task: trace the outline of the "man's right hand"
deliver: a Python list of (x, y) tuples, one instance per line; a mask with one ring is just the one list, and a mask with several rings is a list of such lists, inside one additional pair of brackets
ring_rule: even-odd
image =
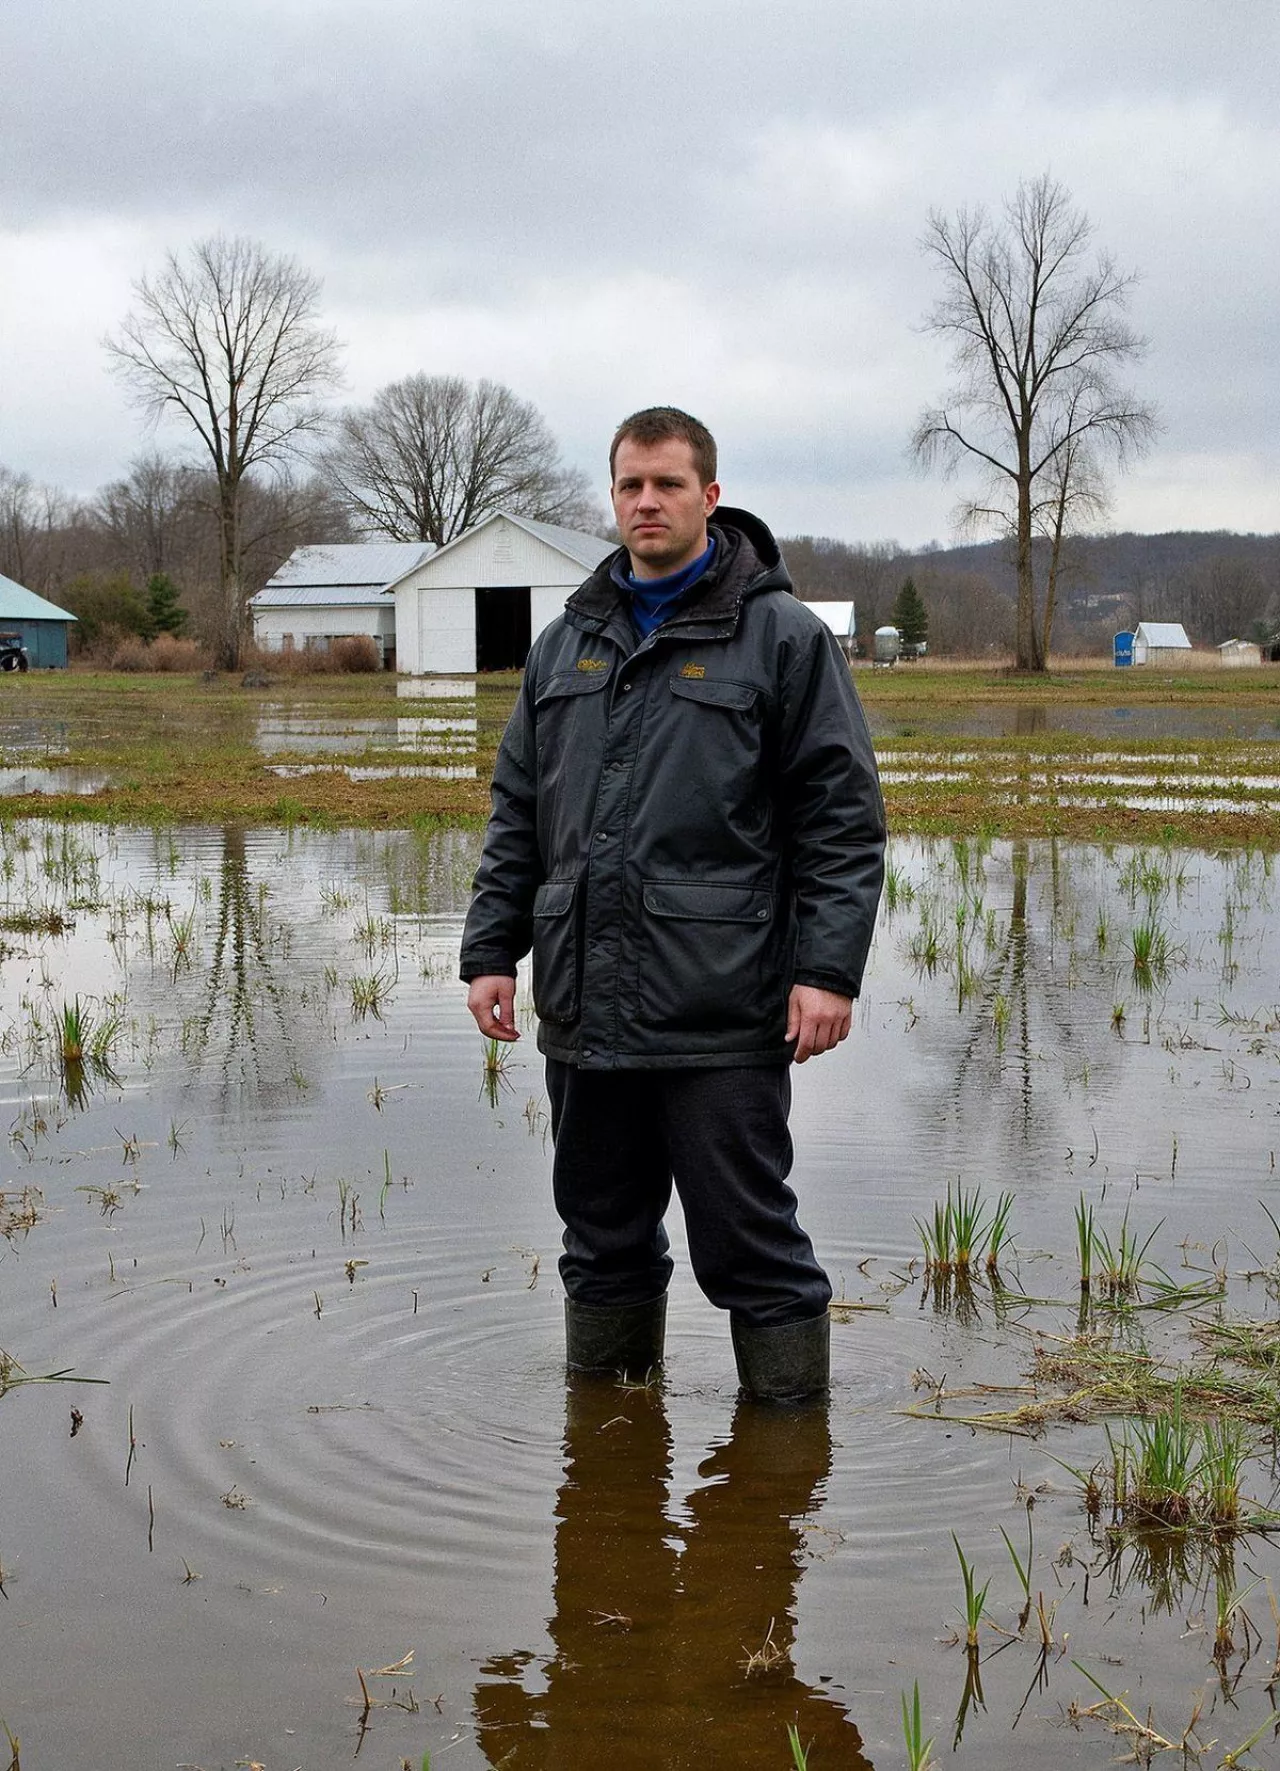
[(477, 977), (470, 983), (467, 1006), (483, 1036), (505, 1042), (514, 1042), (521, 1037), (516, 1027), (514, 1006), (516, 983), (515, 977), (503, 975)]

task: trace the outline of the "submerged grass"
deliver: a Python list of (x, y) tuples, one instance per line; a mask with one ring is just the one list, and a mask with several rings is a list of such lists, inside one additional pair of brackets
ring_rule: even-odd
[[(954, 1421), (998, 1431), (1036, 1435), (1052, 1424), (1079, 1424), (1172, 1411), (1176, 1402), (1184, 1417), (1198, 1422), (1214, 1419), (1272, 1426), (1280, 1417), (1280, 1385), (1270, 1369), (1233, 1372), (1217, 1359), (1171, 1369), (1144, 1350), (1116, 1345), (1110, 1335), (1087, 1331), (1072, 1337), (1041, 1336), (1034, 1344), (1025, 1401), (1012, 1408), (943, 1413), (940, 1397), (930, 1404), (905, 1407), (902, 1412), (917, 1418)], [(992, 1395), (991, 1386), (977, 1385), (945, 1390), (946, 1400), (980, 1402)]]
[(34, 1383), (71, 1383), (106, 1384), (110, 1380), (95, 1378), (85, 1378), (74, 1375), (74, 1368), (66, 1368), (48, 1373), (29, 1373), (4, 1349), (0, 1347), (0, 1397), (18, 1386)]

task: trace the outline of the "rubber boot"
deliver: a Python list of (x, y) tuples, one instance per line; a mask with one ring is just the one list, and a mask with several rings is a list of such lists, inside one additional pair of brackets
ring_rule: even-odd
[(777, 1326), (756, 1327), (735, 1316), (731, 1318), (731, 1331), (739, 1379), (745, 1392), (759, 1402), (794, 1403), (827, 1393), (829, 1383), (830, 1317), (825, 1311), (821, 1316)]
[(639, 1304), (611, 1306), (586, 1305), (565, 1298), (566, 1360), (569, 1371), (602, 1373), (643, 1379), (662, 1365), (666, 1309), (666, 1294)]

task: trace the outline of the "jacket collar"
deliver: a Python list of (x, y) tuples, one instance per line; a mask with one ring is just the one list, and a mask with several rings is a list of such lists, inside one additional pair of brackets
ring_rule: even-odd
[[(774, 537), (764, 523), (749, 512), (723, 506), (718, 508), (709, 529), (719, 543), (712, 567), (694, 587), (689, 599), (657, 630), (659, 634), (678, 632), (681, 638), (722, 638), (734, 633), (745, 598), (767, 590), (792, 591), (790, 578)], [(567, 602), (565, 611), (572, 624), (599, 632), (620, 618), (630, 632), (630, 621), (624, 593), (611, 576), (613, 565), (627, 556), (622, 548), (604, 559)]]

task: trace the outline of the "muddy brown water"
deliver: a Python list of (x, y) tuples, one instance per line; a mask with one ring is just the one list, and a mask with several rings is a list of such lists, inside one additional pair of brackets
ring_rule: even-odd
[[(37, 1189), (38, 1222), (0, 1242), (0, 1346), (32, 1376), (70, 1369), (103, 1385), (28, 1382), (0, 1396), (0, 1709), (28, 1771), (140, 1771), (196, 1767), (437, 1767), (787, 1767), (793, 1722), (815, 1768), (904, 1765), (899, 1696), (918, 1680), (927, 1731), (948, 1763), (965, 1685), (953, 1529), (990, 1590), (982, 1640), (983, 1700), (967, 1710), (955, 1762), (995, 1768), (1104, 1766), (1127, 1744), (1073, 1710), (1099, 1701), (1076, 1660), (1174, 1739), (1200, 1699), (1212, 1765), (1271, 1714), (1276, 1554), (1264, 1535), (1236, 1546), (1236, 1582), (1262, 1644), (1219, 1674), (1210, 1657), (1214, 1595), (1195, 1562), (1163, 1590), (1131, 1549), (1110, 1565), (1063, 1462), (1086, 1468), (1106, 1446), (1100, 1423), (1011, 1438), (942, 1417), (1028, 1399), (998, 1394), (911, 1416), (933, 1389), (1025, 1384), (1032, 1329), (1069, 1336), (1075, 1324), (1074, 1206), (1082, 1189), (1113, 1233), (1126, 1206), (1171, 1276), (1261, 1267), (1278, 1253), (1261, 1200), (1280, 1215), (1280, 981), (1273, 870), (1264, 859), (1061, 846), (895, 843), (889, 896), (851, 1040), (796, 1073), (796, 1180), (804, 1219), (852, 1311), (834, 1324), (830, 1410), (776, 1415), (739, 1403), (726, 1327), (678, 1265), (662, 1388), (565, 1387), (544, 1097), (530, 1026), (491, 1102), (453, 968), (476, 837), (190, 829), (161, 834), (26, 825), (1, 836), (0, 1190)], [(1015, 1192), (1012, 1279), (1039, 1302), (961, 1320), (921, 1292), (915, 1223), (953, 1183)], [(1048, 1659), (1016, 1627), (1022, 1597), (999, 1527), (1022, 1547), (1032, 1491), (1036, 1585), (1057, 1608)], [(76, 997), (89, 1021), (89, 1060), (67, 1074), (53, 1043), (54, 1018)], [(1163, 964), (1135, 969), (1131, 931), (1150, 917), (1167, 939)], [(1277, 1314), (1264, 1284), (1232, 1277), (1231, 1308)], [(1178, 1343), (1184, 1314), (1131, 1319), (1156, 1348)], [(1247, 1487), (1270, 1502), (1275, 1474), (1261, 1437)], [(33, 910), (66, 912), (65, 933), (19, 932)], [(1247, 1762), (1278, 1762), (1268, 1729)]]

